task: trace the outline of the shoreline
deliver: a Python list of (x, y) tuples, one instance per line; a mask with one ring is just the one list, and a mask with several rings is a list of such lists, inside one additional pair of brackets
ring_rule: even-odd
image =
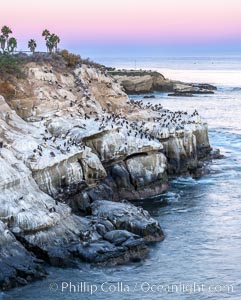
[[(15, 89), (18, 94), (14, 97), (0, 98), (1, 116), (1, 139), (0, 158), (2, 166), (1, 193), (2, 210), (0, 210), (0, 229), (2, 236), (0, 257), (1, 271), (0, 286), (2, 290), (28, 283), (45, 275), (41, 260), (55, 266), (70, 266), (76, 258), (83, 261), (102, 265), (115, 264), (143, 259), (148, 253), (147, 242), (163, 241), (164, 234), (159, 224), (144, 210), (125, 201), (151, 197), (161, 194), (167, 187), (169, 175), (191, 174), (202, 170), (202, 159), (218, 157), (219, 153), (212, 157), (207, 128), (196, 111), (191, 116), (184, 112), (171, 112), (160, 106), (149, 105), (148, 107), (141, 102), (132, 102), (123, 90), (118, 81), (102, 71), (90, 66), (83, 65), (72, 73), (68, 71), (57, 71), (49, 64), (41, 65), (31, 63), (26, 66), (27, 79), (7, 83), (8, 90)], [(13, 253), (13, 244), (18, 253)], [(8, 256), (6, 261), (5, 251), (9, 251)]]
[(110, 75), (120, 82), (124, 89), (127, 94), (143, 94), (155, 92), (169, 92), (168, 96), (182, 96), (186, 97), (188, 96), (192, 97), (196, 94), (213, 94), (217, 89), (216, 87), (210, 84), (205, 83), (188, 83), (176, 80), (168, 79), (160, 73), (156, 71), (146, 70), (127, 70), (123, 69), (121, 70), (112, 69), (108, 71), (109, 76)]

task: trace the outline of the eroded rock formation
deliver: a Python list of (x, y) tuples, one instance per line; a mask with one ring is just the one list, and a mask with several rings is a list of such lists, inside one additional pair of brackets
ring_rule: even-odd
[(154, 71), (135, 70), (112, 70), (108, 72), (112, 76), (122, 85), (127, 94), (137, 94), (150, 93), (155, 91), (164, 92), (173, 92), (167, 95), (172, 96), (192, 96), (195, 94), (213, 94), (216, 89), (217, 88), (209, 84), (203, 84), (185, 83), (165, 78), (163, 75), (158, 72)]
[(40, 260), (59, 266), (71, 265), (76, 258), (93, 263), (114, 264), (143, 258), (148, 250), (145, 241), (161, 241), (164, 236), (159, 224), (145, 211), (125, 201), (156, 196), (168, 188), (168, 174), (190, 173), (200, 168), (200, 158), (205, 158), (211, 150), (208, 139), (207, 125), (203, 124), (197, 112), (191, 115), (184, 112), (171, 112), (159, 106), (146, 106), (141, 102), (133, 103), (123, 91), (118, 82), (101, 70), (83, 65), (74, 72), (57, 72), (49, 65), (40, 66), (34, 63), (26, 65), (27, 78), (0, 85), (0, 94), (6, 94), (5, 85), (16, 91), (5, 99), (0, 95), (0, 253), (0, 287), (5, 289), (45, 275)]

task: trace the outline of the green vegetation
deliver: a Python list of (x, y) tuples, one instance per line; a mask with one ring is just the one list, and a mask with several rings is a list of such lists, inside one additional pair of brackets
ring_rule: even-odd
[(9, 75), (13, 75), (17, 77), (18, 78), (23, 78), (24, 76), (24, 72), (22, 71), (22, 67), (24, 63), (24, 61), (18, 57), (11, 55), (7, 53), (3, 53), (5, 54), (0, 54), (0, 76), (5, 77)]
[(13, 53), (14, 51), (17, 47), (17, 42), (16, 38), (12, 37), (9, 38), (9, 36), (12, 32), (12, 31), (8, 26), (4, 25), (1, 29), (0, 41), (0, 45), (1, 47), (2, 53), (8, 52), (9, 53)]
[[(6, 52), (11, 53), (12, 53), (16, 50), (17, 46), (17, 41), (15, 37), (10, 37), (10, 34), (12, 34), (12, 31), (8, 26), (4, 25), (1, 30), (0, 39), (0, 47), (2, 54)], [(57, 53), (58, 49), (58, 44), (60, 43), (60, 39), (59, 36), (53, 33), (50, 33), (48, 29), (45, 29), (42, 33), (42, 35), (45, 39), (46, 43), (47, 51), (50, 54), (54, 52)], [(28, 47), (32, 53), (34, 53), (37, 46), (37, 44), (35, 40), (34, 39), (30, 39), (28, 43)]]
[(100, 69), (105, 69), (105, 66), (102, 65), (94, 62), (92, 61), (88, 58), (85, 59), (83, 58), (79, 55), (71, 53), (67, 50), (63, 50), (59, 52), (61, 53), (60, 54), (66, 63), (67, 65), (67, 67), (74, 68), (78, 66), (79, 65), (83, 64), (94, 67)]
[(71, 53), (67, 50), (62, 50), (60, 53), (63, 58), (67, 64), (68, 67), (75, 67), (79, 64), (81, 63), (81, 59), (80, 55), (78, 55)]
[(34, 39), (30, 39), (28, 42), (28, 47), (33, 54), (34, 54), (35, 50), (37, 46), (37, 44), (35, 40)]
[(67, 50), (58, 50), (58, 46), (60, 42), (60, 38), (56, 34), (52, 33), (47, 29), (43, 30), (42, 35), (46, 41), (47, 52), (36, 52), (37, 44), (36, 40), (32, 38), (28, 41), (28, 47), (32, 54), (32, 55), (22, 52), (16, 52), (17, 46), (17, 42), (16, 38), (11, 36), (12, 30), (6, 25), (2, 27), (0, 35), (0, 76), (4, 79), (12, 77), (10, 76), (23, 77), (24, 75), (24, 65), (30, 62), (34, 62), (40, 65), (49, 64), (57, 71), (66, 71), (66, 67), (70, 71), (76, 67), (82, 64), (94, 67), (100, 69), (105, 69), (105, 67), (90, 60), (89, 58), (85, 59), (79, 55), (71, 53)]
[(11, 37), (12, 31), (8, 26), (4, 25), (1, 29), (0, 42), (1, 51), (0, 52), (0, 74), (2, 77), (6, 77), (8, 75), (13, 75), (17, 77), (22, 77), (25, 75), (22, 71), (22, 67), (23, 63), (21, 59), (13, 55), (13, 53), (17, 47), (17, 41), (15, 37)]
[(16, 48), (17, 48), (17, 41), (14, 37), (10, 37), (12, 38), (9, 38), (8, 43), (8, 49), (9, 53), (13, 53)]
[(42, 33), (42, 35), (45, 39), (46, 42), (47, 52), (52, 53), (54, 50), (56, 54), (58, 47), (57, 49), (59, 42), (60, 44), (60, 37), (53, 33), (51, 34), (48, 29), (45, 29)]
[(6, 43), (6, 38), (2, 35), (0, 35), (0, 45), (2, 52), (4, 52)]

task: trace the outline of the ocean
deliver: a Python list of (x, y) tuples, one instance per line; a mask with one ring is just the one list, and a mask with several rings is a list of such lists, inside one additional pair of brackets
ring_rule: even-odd
[(124, 58), (100, 58), (96, 57), (95, 60), (107, 66), (118, 68), (131, 69), (155, 70), (163, 74), (167, 78), (189, 82), (205, 82), (222, 86), (241, 86), (241, 54), (240, 56), (216, 57), (144, 57), (140, 58), (136, 57)]
[[(210, 144), (215, 148), (219, 148), (225, 158), (211, 161), (207, 166), (210, 170), (209, 174), (197, 179), (179, 177), (171, 182), (170, 190), (162, 196), (162, 200), (139, 203), (154, 217), (159, 221), (165, 233), (166, 237), (163, 242), (152, 245), (149, 256), (142, 262), (126, 265), (106, 268), (94, 267), (84, 264), (78, 269), (63, 269), (49, 268), (49, 275), (46, 279), (12, 291), (0, 294), (0, 299), (31, 300), (36, 298), (40, 300), (111, 299), (147, 300), (162, 299), (186, 300), (225, 299), (240, 300), (241, 288), (241, 235), (240, 231), (241, 219), (241, 63), (241, 57), (181, 57), (163, 58), (96, 58), (98, 62), (118, 68), (159, 70), (167, 78), (190, 82), (210, 83), (216, 85), (218, 89), (214, 95), (197, 95), (193, 97), (170, 97), (165, 93), (154, 93), (156, 99), (150, 100), (156, 103), (161, 103), (166, 108), (173, 110), (186, 110), (192, 113), (195, 108), (209, 125)], [(130, 95), (134, 99), (142, 99), (144, 96)], [(63, 283), (65, 288), (61, 290)]]

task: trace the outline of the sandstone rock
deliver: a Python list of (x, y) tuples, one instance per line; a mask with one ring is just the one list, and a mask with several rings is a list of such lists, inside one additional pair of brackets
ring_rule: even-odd
[(183, 172), (187, 172), (190, 166), (193, 168), (193, 165), (197, 164), (196, 139), (194, 134), (193, 136), (192, 132), (190, 132), (188, 134), (187, 130), (185, 133), (185, 137), (181, 138), (175, 137), (173, 137), (167, 140), (169, 141), (163, 142), (165, 155), (168, 157), (168, 173), (171, 174), (177, 174)]
[(140, 70), (135, 71), (129, 70), (113, 70), (108, 73), (119, 81), (124, 88), (127, 94), (136, 94), (149, 93), (155, 91), (171, 92), (174, 91), (174, 93), (168, 96), (192, 96), (192, 94), (213, 94), (217, 88), (211, 85), (207, 84), (197, 84), (189, 83), (189, 84), (177, 81), (167, 79), (161, 74), (157, 72)]
[(106, 177), (106, 172), (99, 159), (93, 152), (92, 154), (87, 156), (81, 160), (81, 164), (83, 169), (84, 177), (87, 183), (87, 184), (91, 185), (92, 184), (96, 185), (97, 183)]
[[(176, 114), (159, 107), (135, 105), (123, 91), (119, 83), (99, 69), (83, 65), (72, 74), (67, 71), (57, 71), (49, 65), (41, 66), (35, 63), (31, 63), (25, 67), (28, 72), (27, 78), (10, 84), (12, 93), (8, 92), (6, 100), (0, 96), (0, 265), (0, 289), (26, 283), (28, 278), (33, 279), (44, 274), (39, 269), (40, 261), (34, 259), (39, 258), (51, 264), (60, 266), (71, 265), (76, 257), (92, 263), (113, 264), (144, 258), (148, 251), (144, 241), (161, 241), (164, 236), (159, 224), (145, 211), (129, 203), (119, 203), (110, 201), (145, 199), (158, 195), (168, 187), (167, 175), (174, 175), (196, 169), (200, 167), (200, 159), (206, 158), (211, 150), (209, 143), (207, 128), (197, 113), (189, 115), (182, 112), (173, 124), (164, 124), (160, 115), (165, 114), (170, 120)], [(149, 88), (162, 90), (173, 89), (174, 82), (166, 80), (161, 74), (147, 74), (131, 74), (135, 77), (134, 91)], [(196, 90), (196, 86), (191, 86), (192, 90)], [(210, 87), (202, 86), (204, 90)]]
[(210, 153), (211, 149), (208, 136), (208, 128), (207, 124), (201, 125), (195, 125), (194, 132), (193, 132), (196, 138), (197, 144), (197, 149), (199, 158), (203, 158), (207, 156)]
[(166, 157), (162, 153), (158, 153), (150, 154), (146, 153), (148, 154), (135, 156), (126, 160), (126, 165), (131, 177), (131, 181), (137, 189), (158, 181), (160, 185), (161, 184), (166, 175)]
[(135, 188), (131, 181), (130, 175), (128, 171), (127, 170), (126, 166), (123, 162), (122, 164), (116, 164), (111, 167), (110, 170), (111, 177), (112, 177), (118, 189), (119, 190), (123, 189), (127, 189), (131, 190)]
[(113, 161), (126, 158), (126, 157), (137, 153), (141, 153), (145, 152), (158, 150), (162, 149), (162, 145), (157, 141), (148, 141), (144, 139), (141, 139), (137, 137), (135, 138), (113, 130), (114, 131), (105, 131), (100, 134), (96, 134), (92, 136), (89, 136), (84, 139), (87, 145), (100, 157), (101, 161), (106, 162)]
[(147, 71), (130, 71), (124, 70), (122, 71), (110, 71), (109, 74), (119, 81), (124, 88), (127, 93), (130, 94), (146, 93), (154, 91), (170, 91), (173, 87), (173, 83), (165, 78), (163, 75), (157, 72)]

